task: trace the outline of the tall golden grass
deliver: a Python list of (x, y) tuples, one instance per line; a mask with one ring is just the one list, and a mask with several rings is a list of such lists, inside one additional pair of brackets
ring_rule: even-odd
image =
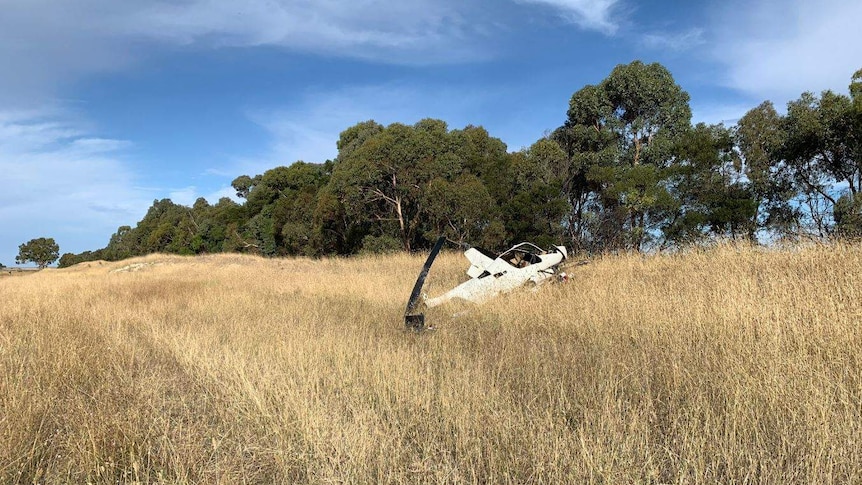
[[(436, 308), (426, 316), (438, 330), (419, 334), (403, 330), (403, 306), (424, 258), (405, 255), (312, 261), (225, 255), (190, 258), (156, 255), (115, 263), (92, 263), (0, 281), (0, 483), (598, 483), (862, 483), (862, 247), (836, 244), (775, 250), (728, 246), (665, 256), (609, 256), (572, 269), (569, 283), (509, 294), (482, 306), (450, 305)], [(430, 293), (442, 292), (461, 277), (465, 267), (459, 254), (446, 254), (432, 269)]]

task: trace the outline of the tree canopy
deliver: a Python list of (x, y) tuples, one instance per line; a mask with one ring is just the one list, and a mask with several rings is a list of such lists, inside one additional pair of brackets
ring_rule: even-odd
[(41, 270), (54, 262), (59, 258), (59, 247), (53, 238), (48, 238), (40, 237), (19, 245), (19, 253), (16, 257), (16, 264), (25, 264), (29, 262), (34, 262)]
[(395, 123), (385, 126), (368, 119), (345, 129), (336, 142), (338, 156), (318, 164), (300, 161), (256, 174), (241, 174), (231, 183), (241, 204), (225, 197), (213, 205), (200, 198), (191, 207), (157, 199), (137, 226), (122, 225), (103, 249), (62, 256), (61, 267), (91, 259), (113, 260), (155, 252), (186, 254), (245, 252), (269, 256), (315, 256), (427, 249), (439, 234), (458, 245), (478, 245), (494, 251), (527, 239), (542, 245), (567, 244), (577, 251), (637, 251), (678, 246), (721, 238), (762, 240), (862, 237), (862, 69), (852, 76), (848, 95), (826, 91), (820, 94), (802, 93), (781, 115), (769, 101), (748, 111), (735, 126), (692, 124), (689, 97), (663, 65), (636, 61), (615, 67), (603, 81), (574, 91), (562, 124), (528, 147), (510, 153), (505, 144), (478, 125), (453, 130), (443, 120), (423, 119), (411, 125)]

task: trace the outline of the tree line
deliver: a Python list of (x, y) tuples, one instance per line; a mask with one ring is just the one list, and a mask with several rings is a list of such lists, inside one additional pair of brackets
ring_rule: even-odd
[(157, 199), (137, 226), (121, 226), (103, 249), (61, 256), (60, 267), (95, 259), (115, 260), (156, 252), (187, 254), (242, 252), (271, 256), (316, 256), (426, 249), (441, 234), (454, 243), (501, 249), (524, 239), (542, 245), (565, 243), (576, 251), (646, 250), (673, 247), (720, 238), (747, 239), (753, 241), (862, 236), (862, 122), (862, 69), (851, 78), (849, 96), (828, 91), (819, 94), (805, 93), (789, 104), (782, 116), (769, 101), (748, 111), (735, 126), (692, 124), (689, 97), (663, 65), (635, 62), (618, 66), (599, 84), (585, 86), (572, 95), (564, 123), (528, 148), (509, 153), (505, 144), (477, 125), (451, 130), (444, 121), (426, 118), (414, 124), (361, 122), (340, 133), (337, 158), (320, 163), (297, 162), (252, 176), (242, 174), (231, 183), (242, 203), (224, 197), (213, 205), (201, 197), (191, 207)]

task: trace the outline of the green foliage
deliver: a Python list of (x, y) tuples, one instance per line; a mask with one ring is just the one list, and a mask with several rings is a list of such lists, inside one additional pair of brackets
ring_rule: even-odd
[[(496, 218), (494, 201), (486, 187), (478, 177), (466, 171), (450, 182), (442, 177), (434, 178), (428, 185), (423, 195), (423, 210), (429, 224), (425, 236), (429, 241), (439, 235), (444, 235), (451, 241), (460, 245), (474, 243), (481, 239), (484, 229)], [(500, 241), (495, 241), (495, 246), (499, 245)]]
[[(598, 85), (584, 87), (571, 97), (566, 124), (556, 131), (554, 137), (568, 155), (567, 173), (562, 177), (572, 211), (567, 221), (575, 246), (641, 249), (649, 242), (656, 229), (661, 228), (676, 204), (666, 186), (671, 166), (676, 162), (675, 151), (680, 139), (690, 127), (689, 96), (674, 81), (669, 71), (659, 64), (647, 64), (635, 61), (629, 64), (617, 66), (606, 79)], [(592, 217), (586, 216), (586, 209), (595, 213)]]
[(363, 238), (360, 253), (363, 254), (382, 254), (396, 252), (402, 249), (400, 241), (394, 237), (386, 235), (378, 236), (368, 235)]
[(79, 262), (77, 254), (71, 253), (64, 253), (60, 258), (58, 263), (58, 267), (63, 268), (71, 266)]
[(339, 160), (348, 157), (351, 153), (364, 144), (366, 140), (384, 130), (383, 126), (371, 120), (357, 123), (357, 124), (343, 131), (340, 135), (337, 145), (339, 156)]
[(862, 107), (862, 85), (862, 69), (858, 69), (851, 78), (851, 82), (849, 86), (849, 90), (851, 97), (858, 112)]
[(783, 153), (786, 162), (800, 191), (808, 196), (823, 197), (833, 206), (837, 201), (835, 196), (829, 193), (829, 186), (838, 183), (847, 183), (849, 192), (854, 194), (859, 191), (862, 178), (862, 159), (858, 150), (860, 134), (854, 125), (854, 114), (852, 102), (849, 97), (825, 91), (819, 98), (809, 93), (804, 93), (799, 99), (788, 103), (788, 112), (783, 124), (787, 137)]
[[(803, 234), (824, 237), (834, 234), (839, 236), (848, 234), (847, 227), (837, 221), (842, 216), (846, 222), (852, 213), (848, 200), (854, 200), (862, 187), (862, 117), (859, 103), (861, 70), (851, 79), (850, 96), (824, 91), (820, 96), (804, 92), (799, 98), (788, 103), (786, 116), (777, 115), (771, 104), (765, 103), (749, 112), (740, 121), (736, 139), (743, 157), (750, 189), (757, 202), (757, 209), (753, 221), (757, 227), (770, 230), (782, 237), (796, 237)], [(847, 199), (839, 203), (846, 194)]]
[(742, 158), (741, 173), (747, 178), (747, 187), (756, 205), (750, 225), (750, 237), (754, 238), (754, 234), (759, 230), (765, 230), (782, 237), (795, 232), (799, 225), (801, 216), (794, 207), (793, 200), (795, 196), (791, 175), (784, 161), (782, 152), (786, 143), (787, 134), (783, 127), (783, 119), (774, 108), (771, 102), (764, 102), (744, 115), (738, 122), (735, 136), (735, 140)]
[(56, 261), (59, 256), (59, 247), (53, 238), (48, 238), (40, 237), (19, 245), (19, 252), (16, 258), (16, 264), (25, 264), (29, 262), (34, 262), (40, 269), (46, 267)]
[(669, 221), (662, 227), (666, 240), (678, 244), (694, 243), (710, 236), (723, 236), (735, 239), (739, 237), (752, 237), (756, 229), (753, 224), (756, 208), (756, 201), (749, 186), (743, 182), (742, 162), (734, 148), (732, 132), (722, 125), (706, 125), (701, 123), (686, 132), (679, 143), (677, 163), (671, 168), (670, 188), (676, 203)]
[(606, 127), (615, 133), (620, 150), (618, 162), (625, 162), (635, 166), (641, 164), (663, 166), (670, 162), (675, 141), (689, 128), (691, 113), (688, 105), (689, 95), (676, 84), (668, 70), (656, 63), (646, 65), (638, 60), (629, 64), (617, 66), (602, 84), (604, 106), (600, 107)]
[(105, 259), (104, 250), (86, 251), (79, 254), (69, 253), (64, 253), (60, 258), (58, 265), (59, 268), (65, 268), (79, 263), (98, 260)]
[(564, 124), (526, 149), (509, 154), (506, 145), (479, 125), (450, 130), (443, 120), (423, 119), (412, 125), (395, 123), (385, 126), (368, 119), (344, 130), (337, 141), (338, 156), (319, 165), (300, 161), (255, 175), (240, 175), (230, 183), (243, 203), (224, 198), (212, 205), (202, 198), (188, 207), (157, 199), (137, 226), (120, 226), (104, 249), (62, 256), (61, 267), (93, 259), (115, 260), (155, 252), (186, 254), (245, 252), (267, 256), (347, 254), (427, 249), (440, 234), (456, 244), (472, 244), (496, 251), (525, 240), (544, 246), (565, 243), (577, 251), (640, 250), (690, 244), (713, 238), (785, 238), (803, 235), (858, 237), (860, 230), (859, 192), (862, 187), (862, 69), (852, 76), (848, 96), (827, 91), (818, 96), (806, 92), (788, 105), (787, 115), (781, 116), (768, 101), (747, 112), (733, 128), (690, 123), (689, 97), (664, 66), (636, 61), (615, 67), (602, 82), (576, 90), (570, 99)]
[(325, 205), (327, 217), (323, 225), (339, 229), (343, 241), (349, 233), (363, 241), (366, 236), (386, 236), (400, 240), (402, 248), (408, 251), (428, 246), (437, 234), (445, 234), (455, 241), (475, 240), (495, 217), (497, 201), (509, 196), (502, 186), (508, 177), (507, 169), (508, 157), (501, 141), (490, 138), (484, 129), (472, 127), (451, 132), (441, 120), (425, 119), (411, 126), (396, 123), (383, 128), (378, 125), (361, 124), (363, 137), (360, 143), (349, 128), (338, 146), (350, 148), (340, 152), (334, 167)]
[[(499, 139), (491, 136), (482, 126), (466, 126), (463, 130), (453, 130), (450, 134), (453, 145), (454, 159), (460, 161), (461, 167), (454, 166), (449, 168), (456, 171), (461, 170), (471, 173), (480, 178), (490, 194), (498, 204), (510, 197), (511, 181), (508, 169), (510, 158), (505, 144)], [(456, 174), (449, 172), (443, 175), (450, 178)]]
[(565, 216), (572, 210), (563, 188), (563, 181), (567, 165), (566, 154), (556, 142), (548, 139), (543, 139), (538, 141), (528, 149), (513, 155), (511, 159), (512, 195), (502, 205), (503, 222), (510, 235), (508, 243), (516, 243), (522, 241), (531, 241), (543, 247), (549, 247), (563, 240), (563, 223)]
[(243, 198), (247, 198), (250, 192), (254, 187), (259, 182), (260, 178), (259, 176), (252, 178), (247, 175), (241, 175), (232, 181), (232, 186), (236, 191), (237, 197)]
[(835, 222), (835, 234), (841, 237), (851, 239), (857, 239), (862, 238), (862, 197), (851, 197), (850, 194), (843, 194), (836, 202), (833, 215)]

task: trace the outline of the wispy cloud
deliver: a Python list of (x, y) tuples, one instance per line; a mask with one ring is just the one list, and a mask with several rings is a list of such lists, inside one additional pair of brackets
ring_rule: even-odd
[(133, 63), (131, 40), (106, 31), (113, 19), (131, 14), (127, 2), (111, 2), (103, 0), (5, 0), (0, 7), (0, 60), (4, 66), (0, 80), (0, 105), (5, 109), (29, 109), (43, 104), (69, 83), (84, 76), (123, 69)]
[(216, 168), (217, 173), (247, 174), (253, 175), (279, 165), (288, 165), (299, 160), (316, 163), (337, 157), (336, 143), (342, 131), (359, 122), (372, 119), (384, 125), (396, 122), (412, 124), (426, 117), (445, 119), (452, 128), (461, 128), (468, 124), (480, 125), (486, 122), (478, 114), (485, 112), (481, 107), (496, 95), (490, 90), (479, 91), (463, 87), (439, 88), (419, 87), (397, 83), (378, 85), (356, 86), (329, 91), (314, 91), (306, 93), (299, 101), (290, 106), (252, 110), (248, 114), (249, 119), (263, 128), (271, 136), (271, 143), (264, 153), (236, 161), (233, 167)]
[(555, 8), (561, 17), (585, 29), (598, 31), (610, 35), (614, 34), (618, 30), (619, 24), (614, 15), (618, 0), (514, 0), (523, 4), (542, 4)]
[(193, 204), (200, 195), (198, 195), (198, 190), (196, 186), (188, 186), (186, 187), (170, 190), (167, 197), (175, 203), (189, 206)]
[[(243, 200), (236, 196), (236, 191), (231, 186), (227, 185), (217, 189), (209, 191), (203, 191), (197, 186), (191, 185), (186, 187), (171, 189), (168, 190), (167, 198), (171, 199), (174, 203), (188, 206), (192, 206), (200, 198), (204, 198), (208, 203), (213, 204), (217, 203), (222, 198), (228, 198), (240, 203)], [(231, 174), (235, 177), (239, 174)]]
[(584, 29), (613, 34), (618, 30), (621, 0), (512, 0), (496, 8), (494, 0), (359, 0), (348, 2), (337, 0), (159, 0), (137, 1), (95, 0), (5, 0), (0, 8), (0, 55), (4, 69), (0, 81), (0, 107), (31, 107), (51, 99), (68, 95), (68, 86), (94, 75), (125, 70), (167, 47), (182, 46), (193, 49), (209, 49), (227, 46), (238, 47), (269, 46), (296, 52), (366, 60), (389, 64), (416, 65), (455, 63), (492, 58), (500, 46), (500, 36), (512, 27), (508, 11), (513, 3), (528, 4), (546, 9)]
[(4, 67), (0, 82), (0, 105), (9, 106), (22, 99), (36, 97), (49, 98), (69, 82), (84, 76), (123, 69), (138, 62), (143, 51), (155, 45), (188, 45), (206, 48), (229, 46), (273, 46), (297, 51), (399, 64), (424, 64), (457, 62), (487, 55), (481, 41), (495, 24), (472, 14), (481, 10), (478, 0), (463, 2), (456, 0), (359, 0), (348, 2), (336, 0), (189, 0), (179, 2), (166, 0), (140, 1), (93, 0), (5, 0), (0, 8), (0, 54)]
[(714, 102), (710, 103), (696, 102), (691, 105), (692, 113), (692, 123), (722, 124), (729, 126), (736, 124), (740, 118), (742, 118), (747, 111), (754, 107), (749, 103), (731, 102)]
[(699, 46), (705, 43), (704, 34), (704, 30), (700, 28), (692, 28), (682, 32), (652, 32), (644, 34), (641, 39), (644, 46), (651, 49), (680, 52), (688, 50)]
[[(298, 102), (290, 106), (252, 110), (247, 113), (248, 118), (268, 133), (270, 141), (266, 149), (257, 154), (234, 160), (228, 165), (209, 169), (210, 174), (231, 179), (241, 174), (253, 176), (277, 166), (288, 165), (300, 160), (307, 162), (318, 163), (337, 157), (337, 142), (342, 131), (362, 121), (373, 120), (385, 126), (391, 123), (413, 124), (424, 118), (436, 118), (446, 121), (450, 129), (461, 129), (468, 125), (485, 127), (491, 136), (500, 138), (513, 151), (530, 145), (542, 136), (547, 128), (557, 126), (559, 114), (555, 108), (549, 114), (518, 102), (518, 93), (511, 88), (484, 88), (463, 86), (435, 87), (398, 83), (387, 83), (376, 85), (355, 86), (329, 91), (314, 91), (306, 93)], [(221, 196), (233, 195), (232, 189), (228, 186), (221, 189)], [(506, 116), (500, 116), (500, 107), (504, 104)], [(219, 197), (205, 196), (211, 203)]]
[[(267, 133), (270, 141), (266, 147), (258, 153), (235, 159), (225, 165), (209, 168), (206, 174), (230, 180), (242, 174), (253, 176), (278, 166), (286, 166), (298, 161), (321, 163), (337, 156), (337, 143), (340, 133), (356, 123), (372, 119), (384, 125), (395, 122), (411, 124), (423, 117), (443, 115), (429, 108), (433, 101), (446, 94), (438, 93), (434, 96), (403, 85), (387, 84), (385, 85), (357, 86), (327, 91), (315, 91), (307, 92), (291, 105), (253, 109), (246, 113), (249, 120), (257, 125)], [(199, 196), (197, 187), (192, 186), (172, 191), (170, 197), (174, 202), (190, 204)], [(205, 198), (212, 203), (222, 196), (236, 199), (234, 190), (227, 184)]]
[(317, 50), (347, 49), (355, 53), (362, 49), (392, 48), (415, 49), (427, 49), (463, 33), (468, 27), (454, 2), (423, 0), (397, 2), (389, 0), (360, 0), (352, 2), (329, 0), (248, 0), (240, 3), (230, 0), (193, 0), (181, 3), (158, 2), (142, 10), (121, 29), (125, 31), (139, 30), (144, 35), (170, 38), (183, 42), (206, 41), (231, 45), (279, 45)]
[(846, 91), (852, 73), (862, 66), (862, 31), (857, 27), (862, 14), (862, 3), (855, 0), (824, 0), (816, 3), (799, 0), (769, 0), (755, 5), (733, 1), (724, 16), (717, 16), (714, 29), (717, 34), (714, 55), (727, 69), (725, 84), (760, 99), (770, 99), (779, 104), (797, 97), (804, 91), (818, 92), (825, 89)]
[(36, 237), (54, 237), (63, 251), (81, 251), (105, 244), (109, 236), (119, 225), (132, 223), (142, 216), (151, 200), (147, 193), (134, 187), (135, 176), (123, 161), (123, 150), (129, 146), (127, 142), (88, 136), (87, 131), (54, 111), (17, 113), (0, 111), (0, 171), (3, 175), (4, 186), (0, 194), (0, 262), (9, 265), (14, 261), (17, 245)]

